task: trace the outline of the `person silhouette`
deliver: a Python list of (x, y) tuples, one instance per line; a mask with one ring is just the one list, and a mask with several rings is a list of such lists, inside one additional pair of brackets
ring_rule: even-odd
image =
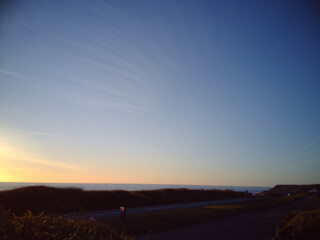
[(124, 206), (120, 206), (120, 218), (121, 222), (125, 222), (126, 214), (126, 208)]

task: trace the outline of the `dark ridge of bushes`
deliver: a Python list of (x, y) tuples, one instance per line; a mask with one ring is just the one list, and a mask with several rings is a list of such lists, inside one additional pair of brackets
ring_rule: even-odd
[(276, 231), (276, 236), (272, 239), (277, 240), (320, 240), (320, 208), (314, 210), (308, 211), (292, 212), (286, 215), (284, 219), (281, 222)]
[(64, 218), (60, 216), (51, 216), (42, 214), (38, 215), (33, 215), (29, 210), (22, 216), (16, 216), (9, 211), (0, 208), (0, 240), (51, 240), (63, 239), (74, 240), (132, 240), (134, 239), (109, 227), (108, 225), (84, 219), (78, 220), (68, 218)]
[(273, 195), (280, 194), (297, 194), (306, 193), (310, 190), (316, 188), (316, 189), (320, 189), (320, 184), (312, 184), (308, 185), (277, 185), (273, 188), (265, 192), (269, 194), (275, 194)]
[(73, 188), (58, 188), (42, 186), (33, 186), (0, 192), (0, 205), (18, 215), (23, 215), (27, 209), (37, 214), (42, 212), (47, 213), (59, 213), (57, 214), (90, 211), (94, 211), (111, 209), (115, 209), (122, 205), (129, 207), (134, 207), (164, 204), (202, 201), (244, 197), (244, 193), (227, 190), (200, 190), (178, 189), (165, 189), (159, 190), (137, 191), (85, 191), (81, 189)]

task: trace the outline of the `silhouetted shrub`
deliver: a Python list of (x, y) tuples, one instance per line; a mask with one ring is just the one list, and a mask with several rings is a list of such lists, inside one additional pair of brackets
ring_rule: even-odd
[(0, 240), (55, 240), (59, 239), (78, 240), (132, 240), (133, 238), (120, 233), (112, 229), (107, 225), (84, 219), (80, 220), (69, 219), (58, 216), (50, 216), (42, 214), (38, 215), (33, 215), (29, 210), (22, 216), (18, 217), (6, 210), (2, 209), (0, 211)]
[(320, 208), (313, 210), (309, 211), (293, 212), (287, 214), (280, 224), (276, 231), (276, 235), (274, 239), (279, 240), (320, 240)]

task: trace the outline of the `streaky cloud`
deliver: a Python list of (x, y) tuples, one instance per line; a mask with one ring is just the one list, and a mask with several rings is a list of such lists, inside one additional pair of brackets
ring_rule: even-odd
[(304, 151), (306, 151), (311, 148), (314, 144), (320, 140), (320, 135), (319, 135), (313, 139), (310, 143), (308, 143), (304, 149)]
[(1, 74), (17, 77), (23, 77), (23, 76), (15, 72), (9, 71), (4, 69), (0, 69), (0, 74)]
[(0, 128), (0, 130), (2, 130), (14, 132), (18, 133), (34, 135), (43, 136), (53, 137), (60, 138), (73, 139), (75, 138), (63, 135), (52, 133), (45, 132), (31, 131), (18, 129), (10, 128)]

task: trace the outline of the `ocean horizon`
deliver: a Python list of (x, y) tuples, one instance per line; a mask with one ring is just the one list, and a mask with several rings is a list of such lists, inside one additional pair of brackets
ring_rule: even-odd
[(204, 185), (188, 185), (154, 184), (130, 184), (98, 183), (43, 183), (21, 182), (0, 182), (0, 191), (10, 190), (23, 187), (34, 186), (44, 186), (62, 188), (79, 188), (85, 190), (95, 190), (99, 191), (108, 190), (118, 190), (133, 191), (148, 190), (171, 189), (179, 189), (183, 188), (190, 189), (197, 189), (208, 190), (213, 189), (224, 190), (243, 191), (247, 191), (254, 194), (270, 189), (272, 187), (238, 186), (226, 186)]

